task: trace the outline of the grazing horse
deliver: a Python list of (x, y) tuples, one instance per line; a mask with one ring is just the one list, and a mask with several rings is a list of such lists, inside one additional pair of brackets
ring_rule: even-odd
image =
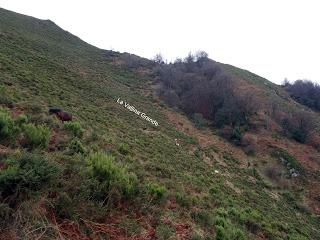
[(66, 112), (62, 111), (58, 112), (56, 115), (62, 122), (67, 121), (72, 121), (72, 115)]
[(50, 114), (55, 114), (62, 122), (67, 121), (72, 121), (72, 115), (69, 113), (65, 112), (58, 108), (50, 108), (49, 111)]

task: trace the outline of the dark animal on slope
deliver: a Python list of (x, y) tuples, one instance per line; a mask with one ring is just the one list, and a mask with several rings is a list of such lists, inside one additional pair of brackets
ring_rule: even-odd
[(72, 115), (66, 112), (62, 111), (58, 112), (56, 115), (62, 122), (67, 121), (72, 121)]
[(49, 108), (49, 113), (51, 114), (55, 113), (53, 114), (58, 114), (56, 113), (63, 111), (61, 109), (57, 108)]
[(56, 108), (50, 108), (49, 111), (50, 114), (55, 114), (62, 122), (67, 121), (72, 121), (72, 116), (71, 114), (61, 110), (62, 109)]

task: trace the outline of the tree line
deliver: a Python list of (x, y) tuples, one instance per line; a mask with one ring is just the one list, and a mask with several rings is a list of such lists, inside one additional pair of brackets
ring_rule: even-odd
[(153, 71), (155, 79), (159, 86), (158, 94), (162, 97), (165, 102), (171, 107), (182, 109), (185, 113), (191, 117), (197, 114), (197, 118), (200, 113), (203, 118), (213, 121), (217, 127), (222, 127), (225, 125), (230, 125), (234, 127), (238, 125), (245, 125), (249, 123), (250, 116), (256, 112), (256, 106), (253, 100), (253, 94), (241, 94), (237, 91), (238, 87), (236, 81), (222, 71), (218, 63), (208, 58), (207, 53), (201, 51), (193, 55), (190, 53), (183, 59), (176, 59), (173, 63), (165, 64), (160, 55), (156, 56), (155, 61), (157, 64)]
[(320, 85), (309, 80), (296, 80), (295, 82), (291, 83), (289, 81), (285, 80), (282, 86), (289, 94), (293, 99), (302, 104), (314, 110), (319, 111), (320, 111)]

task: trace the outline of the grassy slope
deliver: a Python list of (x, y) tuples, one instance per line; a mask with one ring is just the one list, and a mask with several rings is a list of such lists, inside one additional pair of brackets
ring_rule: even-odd
[[(100, 146), (111, 146), (111, 150), (118, 160), (125, 163), (137, 174), (141, 183), (148, 181), (160, 182), (168, 188), (171, 195), (165, 204), (140, 203), (149, 205), (146, 213), (152, 220), (151, 226), (156, 229), (162, 223), (168, 222), (172, 225), (180, 223), (191, 225), (191, 232), (196, 232), (201, 236), (214, 236), (220, 224), (218, 216), (231, 222), (230, 225), (242, 230), (248, 239), (266, 236), (271, 239), (315, 239), (319, 238), (318, 220), (309, 213), (301, 211), (280, 191), (265, 183), (252, 168), (240, 167), (246, 165), (246, 159), (242, 158), (237, 161), (238, 156), (230, 156), (217, 146), (209, 146), (190, 154), (190, 149), (199, 147), (197, 140), (193, 137), (176, 130), (175, 125), (170, 123), (162, 108), (151, 98), (141, 94), (141, 90), (147, 86), (149, 79), (130, 71), (121, 70), (112, 64), (112, 60), (106, 56), (107, 52), (88, 45), (76, 37), (64, 31), (50, 21), (42, 21), (0, 9), (0, 82), (16, 104), (40, 104), (44, 110), (49, 105), (59, 106), (74, 114), (87, 129), (91, 128), (96, 129), (101, 137)], [(155, 127), (116, 104), (117, 97), (124, 99), (159, 122), (160, 127)], [(175, 192), (182, 192), (191, 198), (192, 205), (186, 207), (178, 206), (174, 208), (169, 206), (175, 201)], [(120, 143), (126, 143), (130, 149), (130, 158), (121, 156), (117, 150)], [(212, 165), (203, 161), (203, 153), (211, 158), (210, 151), (217, 152), (218, 159), (212, 159)], [(45, 153), (55, 161), (63, 159), (63, 153)], [(175, 146), (175, 138), (179, 139), (181, 147)], [(219, 175), (213, 171), (219, 170)], [(279, 197), (273, 197), (272, 192)], [(211, 138), (218, 139), (217, 135)]]

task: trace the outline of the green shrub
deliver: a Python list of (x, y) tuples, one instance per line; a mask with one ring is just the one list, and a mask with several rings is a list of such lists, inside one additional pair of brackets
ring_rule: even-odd
[(76, 121), (74, 122), (65, 122), (64, 125), (64, 129), (65, 129), (73, 134), (73, 136), (80, 138), (82, 137), (84, 133), (84, 129), (82, 128), (80, 123)]
[(159, 200), (163, 199), (166, 195), (167, 191), (165, 187), (163, 186), (161, 186), (156, 183), (148, 183), (146, 186), (148, 193), (152, 195), (155, 199)]
[(215, 239), (218, 240), (223, 240), (227, 239), (234, 240), (244, 240), (247, 238), (246, 237), (242, 230), (232, 224), (230, 220), (223, 217), (217, 216), (214, 222), (214, 223), (216, 230), (216, 235)]
[(190, 206), (191, 201), (189, 197), (186, 194), (182, 193), (178, 193), (180, 192), (176, 193), (176, 201), (179, 205), (183, 207), (187, 207)]
[(238, 159), (229, 153), (227, 152), (225, 152), (223, 156), (224, 159), (227, 160), (228, 163), (234, 163), (238, 164), (240, 163), (239, 159)]
[(243, 136), (243, 134), (239, 126), (237, 126), (233, 128), (231, 136), (231, 139), (235, 144), (239, 145)]
[(69, 193), (63, 192), (59, 192), (57, 199), (53, 202), (53, 206), (55, 211), (56, 216), (60, 218), (69, 218), (69, 219), (75, 216), (76, 214), (76, 205), (72, 200), (68, 194)]
[(225, 233), (225, 231), (223, 227), (221, 226), (217, 226), (216, 229), (216, 238), (214, 239), (219, 240), (223, 240), (228, 239)]
[(53, 182), (56, 178), (59, 172), (59, 168), (57, 164), (51, 163), (43, 157), (36, 155), (28, 154), (24, 154), (21, 156), (8, 158), (5, 162), (8, 167), (0, 172), (0, 196), (4, 199), (9, 196), (13, 196), (18, 197), (19, 193), (23, 191), (27, 192), (31, 190), (37, 191), (44, 187)]
[(174, 235), (174, 230), (169, 226), (164, 224), (160, 224), (162, 225), (157, 226), (156, 231), (156, 239), (163, 240), (167, 240)]
[(16, 127), (14, 122), (9, 113), (9, 112), (3, 109), (0, 109), (0, 140), (5, 140), (13, 137), (17, 131), (17, 127)]
[(12, 103), (8, 96), (6, 92), (6, 90), (5, 86), (1, 85), (0, 86), (0, 104), (8, 104)]
[(72, 152), (77, 153), (83, 154), (85, 153), (85, 149), (82, 143), (77, 139), (73, 139), (70, 143), (69, 148)]
[(192, 240), (202, 240), (202, 238), (199, 234), (195, 233), (193, 233), (191, 239)]
[(214, 224), (214, 220), (213, 215), (209, 212), (205, 210), (198, 210), (200, 211), (193, 212), (191, 213), (191, 217), (193, 218), (196, 223), (203, 227), (208, 228), (212, 227)]
[(200, 129), (204, 128), (208, 123), (209, 122), (205, 119), (204, 119), (202, 114), (200, 113), (195, 113), (193, 116), (193, 120), (195, 124), (196, 127)]
[(8, 204), (4, 203), (0, 203), (0, 219), (3, 220), (8, 220), (12, 214), (12, 210)]
[(42, 106), (37, 103), (31, 103), (27, 105), (26, 108), (26, 109), (28, 112), (29, 113), (34, 115), (42, 113)]
[(249, 170), (252, 176), (256, 178), (257, 180), (261, 180), (262, 181), (263, 180), (258, 170), (254, 167)]
[(26, 115), (22, 114), (18, 115), (15, 119), (15, 121), (14, 119), (16, 125), (21, 126), (24, 124), (27, 124), (28, 122), (28, 117)]
[(92, 141), (93, 142), (98, 140), (99, 139), (99, 135), (97, 131), (93, 130), (91, 133), (90, 137), (90, 141)]
[(223, 183), (216, 183), (216, 184), (209, 188), (209, 193), (213, 201), (217, 203), (227, 203), (228, 199), (230, 198), (230, 196), (227, 192), (227, 190), (224, 185)]
[(112, 156), (102, 152), (90, 153), (87, 159), (88, 160), (89, 170), (91, 174), (100, 184), (101, 197), (103, 194), (105, 197), (112, 191), (116, 191), (122, 196), (126, 197), (130, 197), (135, 194), (137, 190), (138, 182), (136, 175), (128, 172), (126, 168), (115, 162), (115, 158)]
[(128, 145), (126, 144), (121, 143), (118, 148), (119, 153), (124, 154), (122, 155), (126, 155), (130, 152), (129, 149)]
[(23, 127), (24, 134), (26, 143), (25, 143), (27, 147), (34, 148), (39, 147), (43, 148), (47, 148), (49, 143), (50, 137), (50, 132), (49, 128), (45, 125), (39, 125), (37, 126), (33, 124), (24, 124)]
[(293, 193), (289, 191), (284, 191), (282, 195), (284, 199), (290, 203), (291, 205), (295, 205), (296, 203), (296, 199)]
[(119, 225), (120, 228), (126, 229), (128, 235), (131, 236), (137, 235), (141, 233), (141, 229), (140, 225), (138, 221), (134, 219), (129, 219), (127, 218), (123, 220)]

